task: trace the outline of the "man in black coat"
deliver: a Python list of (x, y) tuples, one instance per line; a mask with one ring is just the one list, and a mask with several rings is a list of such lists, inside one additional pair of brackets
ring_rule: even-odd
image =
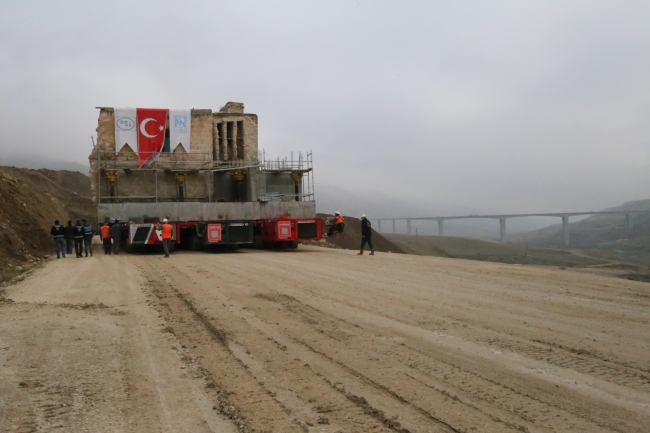
[(371, 249), (370, 255), (374, 255), (374, 250), (371, 239), (372, 233), (371, 224), (369, 220), (367, 219), (365, 213), (361, 217), (361, 225), (362, 239), (361, 244), (360, 251), (357, 255), (363, 255), (364, 249), (366, 242)]
[(119, 254), (120, 243), (122, 235), (122, 229), (118, 219), (116, 219), (114, 224), (110, 227), (110, 235), (112, 239), (113, 247), (113, 254)]
[(65, 257), (65, 249), (64, 245), (65, 239), (65, 228), (59, 224), (59, 220), (56, 220), (54, 224), (51, 229), (51, 234), (53, 238), (55, 244), (55, 248), (57, 256), (57, 259), (61, 259), (61, 253), (64, 259)]
[(72, 224), (71, 220), (68, 220), (67, 224), (68, 225), (64, 227), (65, 233), (65, 237), (66, 253), (68, 254), (72, 254), (72, 251), (74, 239), (74, 226), (72, 226)]
[(77, 220), (74, 229), (74, 237), (76, 257), (81, 258), (82, 257), (83, 247), (84, 232), (84, 228), (80, 220)]

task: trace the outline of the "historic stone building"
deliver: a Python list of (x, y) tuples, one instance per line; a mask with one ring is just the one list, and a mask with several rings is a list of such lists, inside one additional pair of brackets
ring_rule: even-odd
[[(97, 141), (89, 157), (92, 194), (98, 206), (99, 218), (140, 218), (143, 214), (160, 215), (174, 215), (178, 218), (250, 218), (273, 217), (277, 214), (313, 215), (314, 207), (310, 181), (311, 164), (310, 155), (305, 161), (301, 155), (296, 161), (280, 160), (260, 161), (258, 149), (258, 115), (245, 113), (243, 103), (229, 102), (217, 112), (207, 109), (188, 109), (190, 130), (189, 145), (170, 142), (169, 111), (164, 146), (144, 162), (138, 155), (138, 139), (116, 146), (116, 109), (109, 107), (100, 107), (97, 131)], [(146, 126), (133, 120), (131, 127), (137, 130)]]
[[(137, 143), (128, 144), (116, 149), (114, 108), (110, 107), (98, 107), (100, 111), (97, 130), (97, 142), (89, 158), (92, 191), (95, 201), (121, 202), (130, 200), (145, 201), (255, 201), (254, 177), (250, 172), (250, 167), (258, 158), (258, 123), (256, 115), (244, 113), (244, 104), (230, 102), (214, 113), (211, 109), (191, 109), (191, 139), (190, 150), (172, 143), (168, 149), (161, 152), (155, 159), (141, 168), (137, 166)], [(232, 185), (238, 182), (243, 183), (239, 189)]]

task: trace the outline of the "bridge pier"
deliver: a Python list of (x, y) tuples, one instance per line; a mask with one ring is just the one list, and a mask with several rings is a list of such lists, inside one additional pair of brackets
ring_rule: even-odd
[(506, 218), (499, 218), (500, 226), (500, 241), (501, 243), (505, 243), (506, 229)]
[(411, 220), (409, 219), (407, 219), (407, 234), (410, 235), (411, 235)]
[(444, 220), (440, 219), (436, 222), (438, 222), (438, 236), (444, 236), (443, 225)]
[(563, 234), (564, 245), (569, 247), (569, 217), (567, 216), (562, 216)]
[(396, 230), (396, 222), (394, 218), (392, 221), (392, 233), (395, 234)]
[(633, 227), (632, 215), (631, 214), (627, 214), (625, 215), (626, 219), (627, 230), (631, 230)]

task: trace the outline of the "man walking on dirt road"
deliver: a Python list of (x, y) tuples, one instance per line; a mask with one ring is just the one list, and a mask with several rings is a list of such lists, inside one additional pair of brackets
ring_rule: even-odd
[(75, 247), (76, 257), (79, 258), (83, 257), (82, 253), (83, 253), (84, 228), (80, 220), (77, 220), (74, 229), (74, 235)]
[(82, 221), (84, 229), (84, 236), (83, 241), (84, 243), (85, 257), (88, 257), (88, 254), (93, 255), (92, 250), (92, 240), (95, 234), (95, 228), (84, 219)]
[(107, 222), (105, 222), (100, 228), (100, 236), (102, 240), (105, 255), (110, 254), (111, 254), (111, 239), (110, 228)]
[(115, 219), (115, 223), (111, 226), (110, 231), (110, 235), (112, 240), (113, 246), (113, 254), (119, 254), (119, 250), (122, 232), (120, 224), (118, 219)]
[(164, 253), (164, 257), (167, 258), (169, 257), (169, 252), (170, 244), (172, 237), (173, 229), (172, 225), (168, 223), (168, 219), (164, 218), (162, 228), (162, 241)]
[(366, 242), (371, 249), (370, 255), (374, 255), (374, 250), (371, 239), (372, 234), (371, 225), (370, 221), (367, 219), (365, 213), (361, 217), (361, 225), (362, 239), (361, 244), (360, 251), (357, 255), (363, 255), (364, 249)]
[(72, 226), (72, 224), (71, 220), (68, 220), (67, 224), (68, 225), (64, 227), (65, 233), (65, 243), (66, 253), (68, 254), (72, 254), (72, 251), (74, 239), (74, 226)]
[(57, 259), (61, 258), (61, 253), (64, 259), (65, 257), (65, 248), (64, 244), (65, 240), (65, 228), (59, 224), (59, 220), (56, 220), (53, 225), (51, 229), (51, 234), (53, 238), (55, 244), (55, 248), (57, 256)]

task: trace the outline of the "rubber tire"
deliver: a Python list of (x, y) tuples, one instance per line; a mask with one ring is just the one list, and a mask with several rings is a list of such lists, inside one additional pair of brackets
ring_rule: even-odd
[(290, 249), (297, 249), (298, 247), (298, 241), (290, 241), (289, 246)]

